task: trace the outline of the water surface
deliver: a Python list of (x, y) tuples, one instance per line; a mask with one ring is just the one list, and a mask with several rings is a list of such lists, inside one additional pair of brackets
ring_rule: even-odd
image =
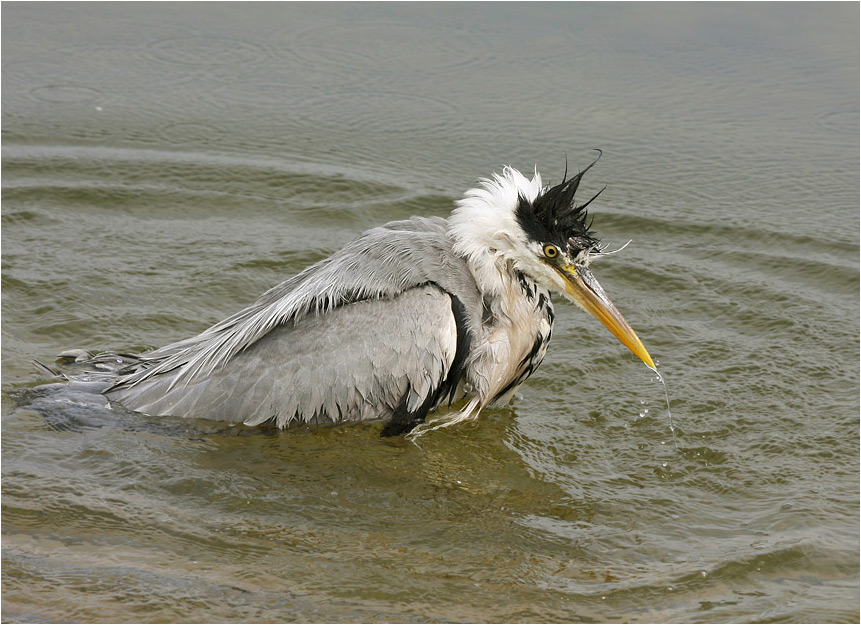
[[(2, 5), (3, 621), (213, 621), (858, 622), (858, 480), (859, 231), (858, 226), (858, 5), (581, 5), (37, 4)], [(558, 182), (564, 168), (588, 164), (595, 146), (605, 155), (584, 183), (587, 191), (609, 186), (594, 205), (595, 227), (610, 245), (632, 244), (593, 270), (652, 352), (668, 380), (677, 438), (672, 440), (661, 385), (599, 323), (560, 301), (549, 357), (508, 408), (486, 411), (477, 423), (432, 433), (418, 445), (380, 437), (378, 424), (292, 433), (121, 413), (67, 395), (64, 404), (26, 390), (49, 381), (30, 364), (71, 348), (134, 352), (198, 333), (373, 225), (413, 215), (444, 215), (475, 180), (508, 163)]]

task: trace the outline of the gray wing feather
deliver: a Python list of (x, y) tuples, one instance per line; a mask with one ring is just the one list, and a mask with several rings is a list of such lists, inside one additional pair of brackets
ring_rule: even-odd
[(280, 325), (204, 377), (198, 376), (177, 384), (171, 375), (151, 376), (135, 384), (115, 387), (107, 396), (130, 409), (155, 415), (191, 416), (256, 424), (272, 420), (281, 428), (296, 422), (317, 423), (386, 418), (403, 402), (410, 411), (417, 410), (443, 383), (455, 357), (458, 331), (450, 295), (433, 285), (412, 288), (392, 298), (360, 301), (319, 314), (308, 314), (285, 325)]
[(275, 328), (291, 322), (297, 323), (309, 315), (324, 315), (345, 303), (393, 297), (409, 288), (433, 281), (446, 291), (456, 294), (470, 312), (470, 318), (481, 319), (481, 302), (474, 280), (462, 260), (454, 257), (447, 234), (447, 220), (440, 218), (413, 218), (388, 224), (368, 231), (329, 258), (318, 263), (266, 292), (252, 305), (195, 336), (141, 356), (141, 365), (121, 379), (114, 388), (130, 387), (162, 375), (170, 375), (170, 388), (207, 377)]

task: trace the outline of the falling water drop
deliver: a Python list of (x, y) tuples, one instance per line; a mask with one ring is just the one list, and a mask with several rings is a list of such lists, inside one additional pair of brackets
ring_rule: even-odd
[[(651, 370), (657, 375), (657, 379), (662, 385), (664, 389), (670, 431), (672, 434), (672, 439), (675, 447), (677, 448), (678, 444), (671, 410), (667, 384), (662, 374), (655, 368)], [(656, 362), (656, 366), (657, 368), (657, 360)]]

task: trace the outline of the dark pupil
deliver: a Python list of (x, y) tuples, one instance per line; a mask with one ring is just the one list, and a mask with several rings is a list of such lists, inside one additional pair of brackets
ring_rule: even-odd
[(556, 247), (550, 246), (545, 247), (545, 252), (548, 257), (555, 257), (557, 253)]

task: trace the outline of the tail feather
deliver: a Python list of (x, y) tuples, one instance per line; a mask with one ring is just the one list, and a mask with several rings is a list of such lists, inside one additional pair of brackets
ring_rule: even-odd
[(31, 362), (40, 373), (49, 377), (56, 378), (60, 378), (64, 380), (70, 379), (64, 374), (42, 363), (37, 360), (32, 360)]

